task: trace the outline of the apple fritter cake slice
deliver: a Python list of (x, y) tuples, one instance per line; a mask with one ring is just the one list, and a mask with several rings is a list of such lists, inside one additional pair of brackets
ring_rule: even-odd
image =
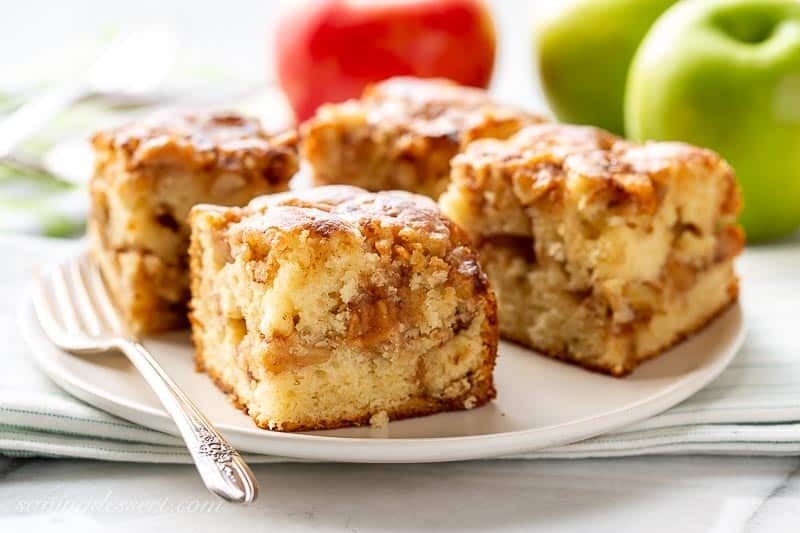
[(189, 292), (188, 277), (189, 209), (197, 203), (211, 202), (223, 205), (243, 205), (255, 196), (285, 189), (298, 166), (295, 133), (287, 133), (274, 136), (267, 134), (257, 121), (233, 113), (181, 114), (170, 113), (157, 115), (95, 134), (92, 141), (96, 158), (94, 175), (90, 181), (91, 209), (88, 229), (92, 252), (130, 329), (138, 333), (161, 331), (185, 324)]
[(465, 229), (477, 244), (482, 263), (498, 298), (501, 335), (550, 355), (618, 376), (631, 372), (640, 362), (659, 353), (705, 324), (737, 297), (738, 284), (732, 263), (743, 247), (743, 232), (735, 222), (741, 204), (733, 170), (716, 153), (679, 143), (631, 144), (595, 128), (558, 125), (533, 125), (506, 140), (478, 140), (454, 159), (451, 186), (439, 201), (444, 213)]
[(315, 184), (350, 184), (374, 191), (402, 189), (436, 198), (447, 188), (451, 160), (468, 141), (484, 137), (505, 138), (526, 124), (544, 120), (514, 108), (494, 103), (484, 90), (460, 86), (442, 79), (429, 80), (398, 77), (367, 87), (361, 99), (322, 106), (315, 116), (301, 126), (301, 150), (303, 157), (309, 161)]
[(347, 186), (330, 186), (254, 199), (246, 208), (195, 207), (191, 214), (192, 235), (191, 254), (192, 299), (191, 312), (197, 364), (262, 428), (284, 431), (332, 428), (480, 406), (495, 396), (492, 376), (497, 344), (496, 305), (478, 261), (463, 232), (441, 215), (431, 199), (400, 191), (374, 193)]

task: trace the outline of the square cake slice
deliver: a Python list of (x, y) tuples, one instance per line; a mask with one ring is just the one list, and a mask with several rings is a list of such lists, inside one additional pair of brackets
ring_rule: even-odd
[(95, 134), (92, 141), (96, 158), (95, 171), (90, 183), (91, 207), (88, 229), (92, 252), (129, 327), (135, 333), (146, 333), (166, 330), (187, 324), (189, 227), (187, 218), (191, 207), (200, 202), (242, 206), (257, 195), (285, 190), (298, 165), (295, 133), (287, 133), (271, 136), (264, 131), (258, 121), (230, 113), (198, 114), (172, 113), (159, 115)]
[(401, 191), (373, 193), (347, 186), (330, 186), (254, 199), (246, 208), (195, 207), (192, 211), (191, 276), (192, 290), (191, 313), (197, 364), (262, 428), (285, 431), (337, 428), (480, 406), (495, 397), (492, 375), (497, 347), (496, 303), (475, 254), (462, 231), (440, 214), (433, 200)]
[(515, 132), (523, 125), (544, 120), (520, 110), (493, 102), (483, 90), (461, 86), (442, 79), (429, 80), (399, 77), (367, 87), (361, 99), (322, 106), (315, 116), (301, 126), (301, 153), (310, 164), (314, 184), (349, 184), (373, 191), (399, 189), (426, 195), (436, 199), (447, 187), (451, 158), (469, 141), (483, 137), (504, 138)]
[(733, 171), (716, 153), (679, 143), (631, 144), (594, 128), (559, 125), (533, 125), (504, 141), (478, 140), (454, 159), (451, 186), (439, 201), (444, 213), (464, 228), (478, 246), (482, 264), (497, 295), (501, 335), (552, 356), (589, 368), (620, 376), (631, 372), (641, 361), (658, 354), (707, 323), (737, 297), (738, 284), (732, 263), (743, 247), (743, 232), (736, 222), (740, 201)]

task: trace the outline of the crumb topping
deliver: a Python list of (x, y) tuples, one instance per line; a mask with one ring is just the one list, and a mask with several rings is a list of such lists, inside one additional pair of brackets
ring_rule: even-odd
[(424, 79), (404, 77), (396, 77), (368, 87), (360, 101), (351, 101), (350, 105), (357, 105), (363, 108), (368, 123), (376, 127), (402, 129), (425, 137), (448, 138), (457, 143), (467, 141), (478, 136), (475, 131), (490, 124), (512, 122), (516, 125), (526, 123), (542, 122), (544, 119), (511, 106), (499, 104), (493, 101), (486, 91), (471, 87), (465, 87), (444, 79)]
[(260, 172), (275, 164), (277, 160), (289, 165), (296, 165), (296, 133), (288, 132), (272, 135), (266, 132), (259, 121), (233, 112), (199, 113), (172, 113), (161, 113), (114, 128), (97, 132), (92, 138), (92, 144), (97, 152), (106, 151), (124, 154), (129, 168), (151, 165), (178, 165), (207, 169), (220, 169), (239, 172)]
[(389, 419), (388, 413), (384, 410), (379, 412), (372, 415), (369, 420), (369, 424), (376, 429), (383, 429), (388, 425)]
[[(201, 217), (211, 212), (220, 242), (216, 245), (220, 264), (241, 261), (252, 265), (258, 281), (270, 284), (285, 261), (285, 250), (301, 247), (312, 250), (306, 261), (319, 266), (357, 251), (373, 263), (359, 283), (359, 291), (352, 293), (346, 290), (342, 300), (348, 319), (343, 332), (363, 349), (374, 349), (400, 342), (405, 324), (418, 323), (418, 315), (432, 312), (420, 303), (434, 286), (451, 294), (462, 313), (460, 320), (469, 325), (477, 314), (467, 305), (477, 294), (493, 303), (486, 276), (480, 268), (477, 255), (462, 230), (439, 212), (434, 202), (426, 197), (399, 191), (372, 193), (351, 186), (329, 186), (262, 197), (243, 208), (215, 209), (210, 206), (195, 206), (191, 217)], [(328, 250), (317, 254), (313, 250)]]
[(403, 191), (388, 191), (377, 193), (370, 193), (356, 187), (344, 186), (326, 186), (303, 191), (284, 193), (256, 198), (245, 208), (237, 210), (239, 220), (230, 228), (230, 235), (240, 235), (253, 245), (253, 240), (263, 240), (272, 228), (281, 232), (308, 231), (320, 236), (329, 237), (335, 233), (361, 234), (370, 241), (385, 239), (422, 242), (433, 252), (442, 255), (448, 250), (467, 243), (466, 236), (451, 222), (440, 213), (435, 202), (429, 198)]
[[(499, 169), (513, 180), (514, 190), (523, 203), (530, 204), (548, 192), (562, 190), (566, 187), (581, 187), (588, 200), (603, 198), (610, 206), (633, 203), (644, 212), (651, 212), (658, 206), (660, 185), (678, 174), (677, 170), (688, 165), (698, 165), (707, 169), (724, 168), (729, 186), (721, 210), (723, 214), (736, 216), (740, 208), (739, 193), (732, 169), (714, 152), (678, 142), (650, 142), (642, 144), (631, 143), (602, 130), (592, 127), (552, 124), (540, 124), (528, 126), (506, 140), (482, 139), (470, 143), (464, 152), (454, 158), (453, 167), (492, 168)], [(461, 180), (474, 179), (470, 173), (458, 173)]]
[(507, 140), (487, 139), (475, 141), (468, 146), (464, 154), (458, 156), (458, 163), (476, 166), (500, 164), (505, 168), (531, 166), (547, 162), (560, 165), (567, 156), (574, 153), (593, 150), (609, 150), (621, 139), (603, 130), (587, 126), (575, 126), (555, 124), (542, 124), (525, 127)]

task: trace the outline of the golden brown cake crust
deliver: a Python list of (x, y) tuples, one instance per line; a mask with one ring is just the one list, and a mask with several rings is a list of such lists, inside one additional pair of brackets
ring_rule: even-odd
[(406, 78), (391, 78), (367, 88), (361, 99), (322, 106), (315, 115), (301, 126), (301, 153), (310, 162), (313, 180), (318, 184), (344, 184), (355, 185), (373, 191), (401, 189), (437, 198), (447, 186), (451, 159), (466, 143), (479, 138), (506, 138), (526, 124), (542, 122), (543, 118), (513, 107), (496, 103), (482, 90), (460, 86), (446, 80)]
[[(721, 167), (726, 168), (727, 190), (720, 207), (722, 215), (737, 216), (740, 208), (740, 197), (733, 169), (715, 152), (683, 143), (671, 142), (646, 143), (642, 145), (619, 142), (609, 151), (598, 151), (574, 154), (565, 160), (565, 170), (574, 172), (597, 183), (597, 190), (604, 189), (615, 195), (615, 202), (630, 201), (636, 202), (642, 210), (653, 213), (659, 204), (659, 189), (665, 179), (677, 169), (691, 165), (695, 165), (709, 169)], [(596, 190), (592, 193), (599, 195)]]
[(498, 296), (501, 335), (551, 356), (618, 376), (628, 374), (642, 361), (657, 355), (705, 325), (737, 297), (737, 279), (732, 263), (742, 249), (745, 235), (736, 221), (741, 202), (733, 170), (717, 153), (681, 143), (667, 142), (630, 143), (596, 128), (553, 124), (529, 125), (506, 140), (483, 139), (472, 142), (453, 161), (450, 188), (439, 200), (444, 212), (462, 226), (478, 245), (483, 265)]
[[(727, 168), (729, 186), (722, 205), (723, 214), (736, 216), (740, 209), (740, 197), (733, 170), (714, 152), (683, 143), (667, 142), (637, 144), (628, 142), (605, 131), (593, 127), (556, 124), (538, 124), (525, 127), (507, 140), (481, 139), (471, 143), (453, 161), (453, 166), (464, 166), (478, 169), (490, 167), (512, 178), (514, 191), (523, 204), (533, 203), (546, 193), (555, 193), (567, 186), (567, 175), (572, 172), (584, 177), (593, 184), (586, 191), (587, 202), (596, 199), (608, 200), (609, 195), (613, 197), (612, 203), (616, 207), (628, 202), (646, 212), (653, 212), (658, 205), (660, 181), (676, 168), (692, 164), (712, 168), (722, 166)], [(470, 180), (471, 174), (464, 174), (461, 179)]]
[[(192, 210), (193, 237), (190, 252), (193, 301), (190, 316), (198, 370), (204, 371), (262, 428), (284, 431), (324, 429), (366, 424), (379, 412), (396, 419), (480, 406), (496, 396), (492, 376), (497, 350), (497, 303), (464, 232), (441, 214), (431, 199), (399, 191), (374, 194), (349, 186), (332, 186), (260, 197), (241, 209), (201, 205)], [(283, 396), (314, 398), (324, 395), (321, 389), (307, 388), (309, 381), (330, 375), (334, 384), (389, 379), (394, 371), (402, 372), (376, 389), (363, 389), (370, 406), (358, 408), (341, 399), (344, 415), (310, 405), (289, 415), (277, 410), (284, 400), (259, 400), (256, 391), (281, 391)], [(261, 310), (282, 308), (266, 326)], [(220, 279), (228, 273), (243, 284), (234, 289)], [(235, 349), (226, 344), (235, 327), (241, 327)], [(220, 362), (222, 353), (236, 353), (235, 362)], [(330, 269), (340, 261), (349, 266), (334, 275)], [(283, 291), (278, 300), (262, 303), (275, 291)], [(288, 298), (306, 303), (283, 308)], [(299, 281), (292, 281), (287, 272), (297, 273)], [(383, 386), (407, 391), (389, 393)], [(259, 296), (246, 295), (247, 286)], [(309, 251), (297, 257), (298, 247)], [(309, 287), (311, 296), (298, 294)]]
[(491, 99), (486, 91), (477, 88), (461, 86), (445, 79), (423, 79), (407, 77), (396, 77), (367, 87), (360, 102), (367, 113), (367, 121), (375, 127), (383, 129), (393, 128), (425, 137), (449, 139), (459, 144), (464, 144), (481, 136), (480, 131), (494, 123), (510, 121), (520, 124), (544, 121), (544, 118), (524, 111), (518, 108), (498, 103)]
[[(110, 150), (126, 157), (128, 169), (168, 164), (208, 170), (218, 169), (239, 173), (263, 173), (265, 168), (274, 167), (276, 158), (285, 158), (289, 164), (295, 163), (297, 136), (293, 130), (274, 135), (268, 134), (257, 119), (246, 117), (234, 112), (217, 112), (208, 114), (168, 112), (154, 115), (148, 118), (96, 133), (92, 138), (92, 143), (96, 151)], [(285, 178), (281, 173), (272, 172), (264, 177)]]
[(601, 129), (588, 126), (580, 126), (547, 123), (527, 126), (505, 140), (482, 139), (471, 143), (457, 159), (461, 163), (480, 166), (488, 164), (500, 165), (506, 168), (517, 168), (543, 162), (562, 162), (568, 155), (578, 152), (596, 150), (609, 150), (622, 139)]
[(395, 240), (401, 238), (420, 243), (435, 250), (443, 251), (467, 244), (467, 240), (462, 231), (440, 213), (435, 202), (428, 198), (403, 191), (389, 191), (379, 194), (372, 194), (358, 188), (346, 186), (331, 186), (300, 193), (288, 193), (257, 198), (241, 211), (244, 215), (231, 230), (231, 234), (247, 238), (250, 246), (266, 245), (269, 238), (269, 230), (273, 228), (282, 232), (308, 230), (320, 235), (329, 236), (335, 232), (348, 232), (357, 231), (371, 234), (372, 239), (388, 238)]
[(173, 113), (160, 114), (95, 134), (92, 140), (95, 154), (95, 171), (90, 183), (91, 207), (88, 228), (92, 250), (131, 330), (142, 334), (171, 329), (186, 324), (186, 303), (188, 299), (188, 212), (195, 203), (205, 202), (227, 205), (242, 205), (258, 195), (285, 190), (298, 165), (294, 133), (271, 136), (262, 129), (258, 121), (233, 113)]

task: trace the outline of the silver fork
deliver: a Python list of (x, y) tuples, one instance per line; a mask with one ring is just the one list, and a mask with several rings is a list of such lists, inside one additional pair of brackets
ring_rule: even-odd
[(75, 354), (93, 354), (119, 351), (125, 354), (151, 387), (178, 427), (203, 481), (211, 492), (230, 502), (250, 503), (257, 497), (258, 487), (254, 475), (243, 459), (166, 373), (136, 337), (127, 331), (111, 301), (98, 268), (86, 255), (66, 265), (57, 265), (47, 281), (37, 274), (33, 301), (38, 320), (49, 339), (62, 350)]

